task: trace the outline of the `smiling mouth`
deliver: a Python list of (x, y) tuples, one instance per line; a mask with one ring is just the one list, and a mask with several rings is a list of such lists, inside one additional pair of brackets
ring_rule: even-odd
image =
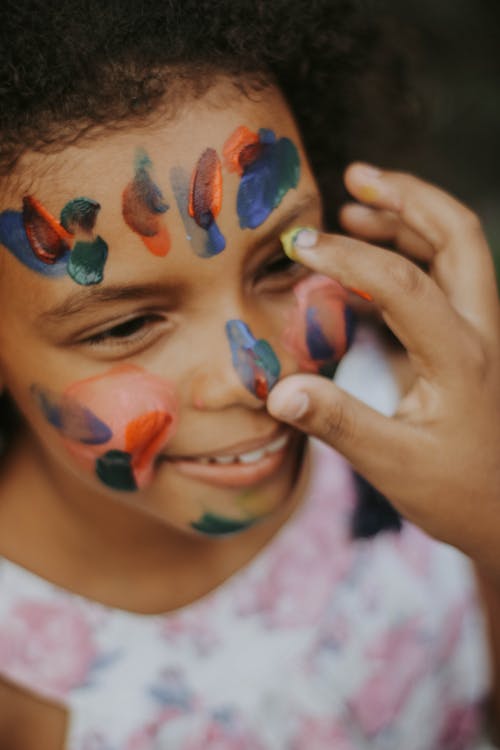
[(211, 456), (189, 457), (165, 457), (166, 462), (183, 475), (220, 487), (242, 487), (251, 486), (263, 481), (275, 473), (281, 466), (285, 458), (292, 434), (286, 433), (272, 440), (257, 449), (239, 453), (230, 453)]

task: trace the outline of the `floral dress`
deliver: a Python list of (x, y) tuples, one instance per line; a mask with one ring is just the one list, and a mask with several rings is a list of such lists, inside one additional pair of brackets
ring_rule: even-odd
[(66, 750), (382, 750), (465, 750), (477, 747), (482, 720), (482, 703), (489, 686), (487, 645), (471, 565), (457, 550), (434, 541), (408, 523), (400, 533), (386, 532), (369, 540), (353, 540), (349, 528), (356, 496), (350, 468), (337, 453), (311, 440), (311, 477), (304, 503), (269, 545), (248, 565), (207, 596), (179, 610), (163, 615), (141, 615), (107, 607), (62, 589), (5, 560), (0, 563), (0, 673), (18, 685), (67, 708), (70, 716)]

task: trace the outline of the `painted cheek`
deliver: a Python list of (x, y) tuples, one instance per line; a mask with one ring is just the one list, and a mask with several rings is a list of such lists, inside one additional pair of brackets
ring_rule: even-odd
[(148, 156), (143, 150), (139, 150), (136, 157), (134, 178), (126, 187), (122, 195), (122, 212), (124, 220), (131, 230), (139, 235), (144, 244), (151, 253), (157, 256), (165, 256), (170, 250), (170, 235), (162, 217), (170, 207), (164, 200), (162, 193), (151, 177), (152, 163)]
[(332, 376), (338, 363), (348, 349), (350, 343), (352, 322), (351, 314), (345, 303), (347, 295), (343, 287), (336, 282), (324, 276), (312, 275), (296, 285), (294, 289), (296, 303), (289, 315), (287, 325), (283, 334), (283, 344), (285, 349), (293, 354), (301, 371), (319, 373)]
[(288, 191), (297, 187), (300, 176), (300, 161), (298, 151), (293, 142), (287, 138), (276, 138), (274, 131), (267, 129), (260, 129), (258, 133), (254, 133), (244, 126), (239, 126), (226, 142), (223, 150), (226, 168), (231, 172), (236, 172), (241, 178), (237, 196), (237, 211), (241, 228), (255, 228), (261, 225), (275, 208), (277, 208)]
[(176, 431), (178, 420), (178, 406), (173, 386), (167, 381), (132, 365), (123, 365), (113, 369), (103, 375), (78, 382), (69, 387), (59, 399), (37, 385), (31, 390), (47, 420), (60, 431), (67, 449), (80, 465), (89, 472), (94, 472), (105, 485), (117, 490), (130, 491), (147, 486), (152, 479), (155, 459)]
[(249, 328), (242, 320), (231, 320), (226, 323), (226, 333), (230, 346), (233, 365), (243, 385), (255, 396), (260, 399), (265, 400), (270, 390), (278, 380), (281, 368), (280, 363), (274, 351), (268, 342), (262, 339), (256, 339)]

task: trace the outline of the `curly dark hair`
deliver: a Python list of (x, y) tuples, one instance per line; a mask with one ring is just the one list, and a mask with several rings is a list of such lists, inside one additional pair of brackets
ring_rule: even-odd
[[(185, 98), (204, 95), (221, 73), (248, 94), (272, 82), (281, 89), (295, 117), (325, 201), (326, 227), (335, 228), (337, 208), (344, 194), (340, 174), (353, 157), (389, 163), (392, 155), (415, 143), (408, 137), (420, 127), (418, 100), (408, 82), (412, 67), (401, 28), (394, 28), (380, 1), (371, 9), (361, 0), (130, 0), (3, 0), (0, 9), (0, 180), (14, 173), (19, 160), (26, 151), (54, 152), (82, 139), (96, 138), (104, 131), (148, 122), (156, 116), (174, 116)], [(15, 413), (5, 396), (0, 406), (3, 425), (15, 423)]]
[(133, 0), (3, 0), (0, 9), (0, 176), (10, 174), (25, 150), (52, 151), (107, 129), (127, 126), (133, 121), (145, 121), (159, 111), (172, 117), (183, 97), (203, 95), (221, 72), (232, 77), (236, 84), (248, 90), (273, 80), (282, 90), (296, 118), (324, 195), (328, 195), (327, 223), (334, 226), (340, 186), (339, 172), (351, 158), (387, 157), (403, 133), (407, 143), (409, 121), (415, 121), (415, 98), (407, 84), (408, 56), (396, 48), (394, 42), (402, 34), (393, 32), (381, 6), (367, 13), (361, 0)]

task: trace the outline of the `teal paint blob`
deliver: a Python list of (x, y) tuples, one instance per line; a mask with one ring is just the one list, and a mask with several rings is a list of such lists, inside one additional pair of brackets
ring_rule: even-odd
[(92, 233), (97, 219), (97, 215), (101, 207), (97, 201), (84, 197), (78, 197), (68, 202), (63, 208), (60, 215), (60, 223), (67, 231), (73, 234), (79, 229), (88, 233)]
[(132, 456), (128, 452), (117, 450), (110, 450), (96, 460), (96, 473), (100, 480), (110, 488), (122, 491), (134, 491), (138, 490), (132, 467)]
[(106, 262), (108, 253), (108, 245), (99, 235), (95, 240), (87, 242), (85, 241), (77, 241), (74, 246), (69, 258), (68, 265), (68, 273), (76, 283), (86, 286), (96, 284), (102, 281), (104, 273), (104, 266)]
[(207, 535), (218, 536), (230, 534), (247, 529), (255, 523), (255, 519), (239, 520), (231, 519), (208, 512), (197, 521), (190, 524), (192, 528)]

